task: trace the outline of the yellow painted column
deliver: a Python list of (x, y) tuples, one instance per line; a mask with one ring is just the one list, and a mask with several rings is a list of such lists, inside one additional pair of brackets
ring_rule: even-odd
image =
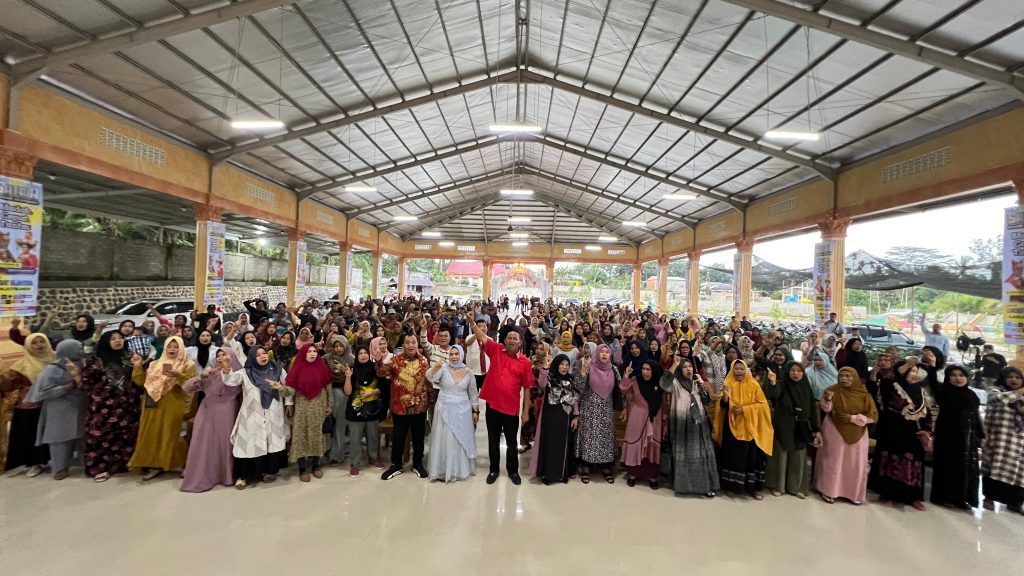
[(738, 316), (750, 316), (751, 294), (752, 250), (755, 242), (754, 239), (746, 239), (735, 243), (739, 257), (739, 270), (734, 270), (734, 274), (739, 273), (739, 294), (734, 294), (734, 299), (738, 299)]
[(688, 285), (687, 310), (688, 314), (694, 315), (698, 313), (699, 300), (700, 294), (700, 270), (699, 266), (701, 251), (687, 251), (688, 265)]
[(632, 288), (631, 293), (632, 303), (634, 310), (639, 310), (641, 301), (641, 264), (638, 263), (634, 265), (632, 276)]
[(483, 267), (482, 274), (482, 289), (481, 293), (484, 300), (491, 300), (491, 286), (493, 274), (493, 265), (491, 260), (485, 258), (482, 262)]
[(379, 290), (379, 284), (381, 268), (381, 254), (375, 251), (371, 253), (371, 294), (374, 299), (380, 297)]
[(194, 308), (198, 311), (204, 311), (209, 272), (208, 265), (209, 223), (221, 222), (223, 214), (222, 208), (196, 202), (194, 208), (196, 223), (195, 255), (194, 266)]
[(349, 289), (351, 263), (351, 245), (340, 241), (339, 248), (338, 298), (342, 303), (347, 297)]
[(550, 285), (550, 289), (549, 298), (555, 298), (554, 269), (554, 260), (550, 260), (545, 263), (545, 277)]
[(299, 242), (302, 242), (304, 238), (304, 233), (296, 229), (289, 229), (288, 234), (288, 268), (287, 277), (286, 300), (289, 306), (295, 306), (299, 302), (296, 303), (298, 278), (297, 268), (299, 253)]
[(399, 256), (398, 261), (397, 288), (398, 296), (400, 299), (405, 297), (406, 287), (406, 258), (403, 256)]
[(832, 253), (830, 261), (831, 277), (831, 286), (825, 290), (831, 290), (831, 312), (836, 312), (838, 322), (845, 322), (845, 240), (848, 227), (851, 223), (851, 219), (833, 219), (819, 224), (823, 242), (832, 242)]
[(659, 266), (659, 271), (657, 293), (657, 304), (659, 312), (664, 313), (667, 311), (667, 294), (668, 282), (669, 258), (662, 258), (658, 260)]
[[(1024, 176), (1020, 179), (1016, 179), (1012, 180), (1013, 185), (1017, 194), (1017, 202), (1019, 206), (1024, 206)], [(1015, 352), (1015, 359), (1009, 363), (1019, 368), (1024, 366), (1024, 346), (1017, 346)], [(1005, 304), (1003, 308), (1005, 315)]]

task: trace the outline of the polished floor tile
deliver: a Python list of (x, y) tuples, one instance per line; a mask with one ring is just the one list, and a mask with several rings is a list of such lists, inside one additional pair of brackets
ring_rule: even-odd
[[(409, 473), (384, 483), (372, 468), (353, 480), (344, 468), (328, 468), (325, 477), (303, 485), (293, 473), (275, 483), (239, 491), (224, 487), (205, 494), (181, 494), (175, 474), (144, 484), (135, 477), (120, 476), (100, 485), (78, 475), (61, 482), (15, 474), (0, 479), (0, 571), (4, 576), (268, 574), (496, 574), (500, 575), (651, 574), (882, 576), (901, 573), (999, 576), (1024, 574), (1024, 516), (1003, 511), (968, 513), (932, 507), (925, 513), (870, 504), (860, 507), (784, 497), (757, 502), (721, 496), (713, 500), (674, 497), (666, 488), (653, 493), (647, 486), (628, 488), (624, 482), (544, 486), (529, 482), (514, 487), (504, 474), (494, 486), (485, 485), (486, 461), (482, 459), (475, 479), (455, 484), (428, 483)], [(479, 448), (486, 455), (483, 429), (477, 432)]]

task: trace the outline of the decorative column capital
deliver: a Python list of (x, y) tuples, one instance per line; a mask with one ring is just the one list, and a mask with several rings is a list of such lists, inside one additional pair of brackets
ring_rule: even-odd
[(287, 230), (288, 240), (291, 241), (303, 241), (306, 233), (296, 228), (290, 228)]
[(703, 251), (697, 250), (691, 250), (686, 252), (687, 258), (690, 261), (699, 261)]
[(35, 156), (16, 150), (6, 146), (0, 145), (0, 175), (27, 180), (32, 180), (34, 168), (38, 158)]
[(350, 243), (344, 242), (339, 242), (339, 253), (349, 253), (351, 250), (352, 246)]
[(666, 257), (663, 257), (658, 259), (658, 263), (660, 267), (665, 267), (669, 266), (670, 262), (670, 259)]
[(1024, 175), (1011, 179), (1012, 183), (1017, 195), (1018, 205), (1024, 205)]
[(221, 222), (223, 217), (223, 208), (218, 206), (196, 202), (194, 202), (193, 207), (196, 221), (204, 221)]
[(852, 220), (848, 218), (843, 218), (839, 219), (831, 219), (826, 221), (820, 222), (818, 226), (823, 238), (842, 238), (846, 236), (847, 230), (852, 222)]
[(745, 238), (745, 239), (735, 242), (735, 246), (738, 252), (748, 254), (752, 253), (753, 248), (756, 240), (752, 238)]

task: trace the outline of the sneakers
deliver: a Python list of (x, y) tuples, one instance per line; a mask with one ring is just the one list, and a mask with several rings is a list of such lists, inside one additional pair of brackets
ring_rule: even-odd
[(417, 477), (422, 479), (428, 477), (428, 473), (421, 463), (420, 465), (414, 465), (413, 470)]
[(371, 462), (371, 466), (377, 469), (379, 469), (383, 470), (385, 467), (383, 462), (379, 460), (374, 460), (376, 461)]
[(403, 473), (404, 471), (402, 467), (395, 465), (391, 465), (381, 476), (381, 480), (389, 480)]
[(356, 466), (351, 466), (350, 469), (349, 475), (351, 478), (355, 478), (359, 477), (360, 473), (360, 469)]

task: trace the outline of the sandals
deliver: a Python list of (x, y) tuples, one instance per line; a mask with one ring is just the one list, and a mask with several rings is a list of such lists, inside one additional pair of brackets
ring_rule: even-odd
[(235, 482), (234, 486), (236, 490), (243, 490), (247, 487), (247, 483), (244, 479), (240, 479)]
[(712, 491), (704, 494), (704, 497), (708, 499), (712, 499), (716, 497), (716, 492)]
[(268, 474), (264, 474), (262, 477), (262, 482), (267, 483), (273, 483), (276, 479), (276, 475)]
[(780, 497), (783, 495), (782, 492), (775, 490), (771, 490), (771, 493), (773, 497)]
[(161, 475), (163, 471), (159, 469), (151, 469), (144, 473), (142, 477), (142, 481), (148, 481), (152, 480)]
[(826, 503), (833, 504), (835, 503), (835, 499), (829, 496), (822, 494), (821, 493), (821, 497)]
[(110, 474), (106, 472), (101, 472), (103, 473), (98, 474), (94, 477), (94, 481), (97, 483), (101, 483), (106, 481), (110, 479)]
[(916, 502), (911, 503), (911, 507), (918, 511), (919, 511), (923, 512), (927, 510), (927, 508), (924, 503), (919, 501), (914, 501)]
[(324, 474), (322, 470), (318, 468), (318, 469), (313, 470), (312, 474), (314, 478), (321, 479), (324, 475)]
[(589, 484), (590, 482), (590, 477), (589, 473), (581, 473), (580, 476), (579, 474), (581, 483), (585, 484)]
[(35, 465), (30, 468), (26, 474), (27, 477), (35, 477), (40, 475), (43, 471), (43, 466)]
[(518, 452), (521, 454), (525, 453), (531, 450), (532, 446), (532, 443), (528, 443), (519, 447)]
[(609, 484), (614, 484), (615, 480), (614, 476), (609, 472), (604, 472), (603, 474), (605, 481)]
[(995, 506), (993, 501), (986, 498), (983, 502), (983, 508), (986, 510), (993, 511), (995, 510)]
[(764, 496), (761, 492), (757, 492), (751, 495), (754, 500), (758, 501), (762, 501), (764, 500)]

